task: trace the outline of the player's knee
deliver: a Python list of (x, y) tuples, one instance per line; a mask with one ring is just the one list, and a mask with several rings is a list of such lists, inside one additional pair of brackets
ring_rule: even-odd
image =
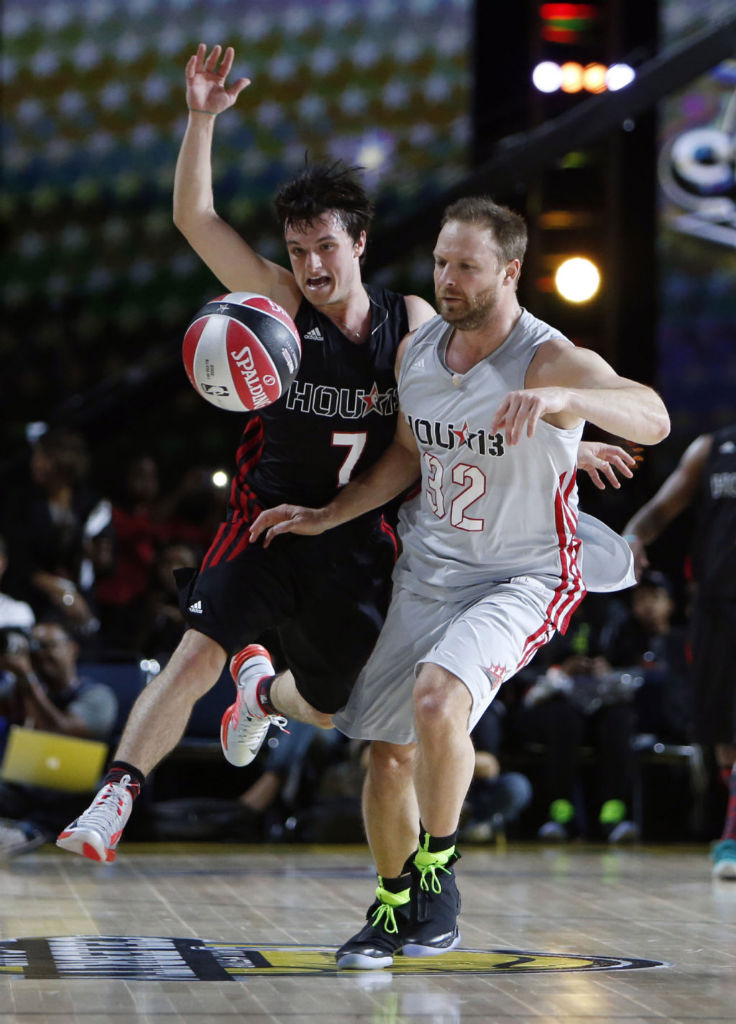
[(469, 692), (462, 682), (450, 673), (436, 666), (425, 665), (420, 672), (414, 687), (413, 697), (415, 722), (420, 733), (427, 730), (443, 730), (452, 725), (457, 721), (466, 721), (472, 703)]
[(334, 728), (333, 718), (332, 714), (324, 713), (312, 708), (312, 719), (310, 723), (323, 730), (330, 730)]
[(197, 699), (211, 689), (223, 671), (227, 660), (226, 652), (216, 641), (194, 630), (188, 630), (173, 653), (166, 667), (158, 678), (168, 679), (175, 686), (185, 688)]
[(401, 745), (379, 741), (373, 741), (369, 746), (368, 763), (369, 771), (374, 779), (378, 778), (385, 779), (412, 772), (414, 763), (415, 744)]

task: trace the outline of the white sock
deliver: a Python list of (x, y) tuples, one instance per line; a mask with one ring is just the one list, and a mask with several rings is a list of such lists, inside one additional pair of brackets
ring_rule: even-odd
[(244, 662), (240, 670), (238, 677), (238, 685), (241, 687), (255, 687), (259, 680), (265, 676), (272, 677), (275, 675), (273, 664), (268, 658), (263, 655), (255, 655)]

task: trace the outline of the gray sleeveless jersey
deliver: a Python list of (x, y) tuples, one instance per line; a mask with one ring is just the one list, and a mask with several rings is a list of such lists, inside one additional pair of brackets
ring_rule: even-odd
[(400, 407), (421, 451), (421, 494), (403, 507), (400, 518), (403, 549), (396, 571), (400, 583), (418, 593), (436, 594), (437, 587), (474, 589), (495, 581), (526, 575), (556, 578), (560, 605), (558, 612), (565, 618), (564, 607), (577, 602), (583, 591), (578, 555), (581, 542), (574, 537), (578, 515), (576, 476), (577, 451), (583, 428), (560, 429), (540, 420), (532, 439), (524, 435), (515, 446), (508, 445), (503, 433), (489, 432), (492, 415), (507, 393), (524, 387), (527, 368), (539, 345), (561, 333), (525, 311), (500, 348), (462, 375), (449, 371), (443, 358), (453, 328), (437, 316), (418, 330), (407, 347), (398, 380)]

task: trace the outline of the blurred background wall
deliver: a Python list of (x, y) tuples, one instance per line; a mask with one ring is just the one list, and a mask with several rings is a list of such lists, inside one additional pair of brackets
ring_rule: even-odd
[[(376, 228), (369, 249), (368, 276), (432, 298), (430, 253), (443, 203), (458, 194), (484, 190), (529, 218), (532, 246), (522, 279), (522, 302), (577, 341), (599, 350), (621, 371), (660, 388), (673, 416), (673, 437), (647, 455), (636, 481), (619, 494), (584, 495), (616, 527), (656, 486), (694, 435), (736, 419), (736, 192), (734, 177), (736, 69), (733, 0), (613, 0), (560, 4), (518, 0), (514, 5), (472, 0), (6, 0), (3, 11), (3, 315), (0, 333), (0, 480), (17, 471), (37, 423), (64, 423), (82, 428), (93, 446), (97, 478), (103, 491), (132, 450), (152, 447), (173, 480), (192, 461), (228, 470), (241, 419), (205, 405), (188, 386), (180, 361), (180, 340), (194, 311), (223, 289), (173, 228), (170, 210), (174, 165), (185, 122), (183, 67), (199, 41), (235, 46), (234, 77), (247, 74), (253, 84), (217, 123), (214, 161), (215, 199), (220, 213), (266, 256), (286, 262), (269, 204), (274, 187), (310, 156), (342, 158), (363, 165), (377, 204)], [(541, 62), (579, 66), (628, 64), (638, 77), (615, 93), (598, 79), (545, 93), (534, 86), (531, 72)], [(590, 302), (570, 303), (559, 296), (553, 279), (560, 262), (569, 255), (587, 256), (601, 271), (601, 286)]]

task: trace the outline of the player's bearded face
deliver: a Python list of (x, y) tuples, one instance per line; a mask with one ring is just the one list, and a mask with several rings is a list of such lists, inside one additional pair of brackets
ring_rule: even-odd
[(443, 298), (439, 288), (436, 292), (436, 298), (439, 310), (444, 319), (458, 329), (466, 331), (476, 330), (483, 326), (489, 319), (498, 303), (498, 289), (494, 282), (492, 286), (469, 297), (458, 298), (450, 302)]
[(446, 321), (461, 330), (479, 330), (492, 318), (502, 297), (505, 266), (502, 262), (490, 232), (486, 229), (455, 221), (449, 221), (441, 229), (434, 252), (434, 281), (436, 302), (440, 313)]

